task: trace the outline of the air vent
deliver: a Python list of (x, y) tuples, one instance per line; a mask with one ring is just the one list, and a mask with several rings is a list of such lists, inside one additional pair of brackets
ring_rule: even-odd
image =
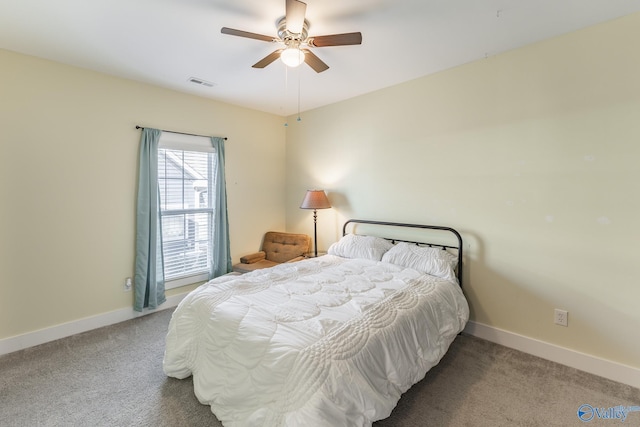
[(206, 80), (194, 77), (190, 77), (188, 80), (189, 82), (200, 85), (208, 87), (214, 87), (215, 85), (215, 83), (207, 81)]

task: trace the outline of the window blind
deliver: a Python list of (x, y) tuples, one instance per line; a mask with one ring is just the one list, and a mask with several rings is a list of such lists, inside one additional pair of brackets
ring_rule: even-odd
[[(210, 268), (210, 259), (213, 212), (213, 173), (215, 166), (215, 156), (212, 152), (196, 151), (173, 148), (166, 148), (168, 144), (160, 144), (158, 159), (158, 177), (160, 193), (164, 270), (166, 281), (208, 272)], [(189, 144), (190, 149), (199, 147)]]

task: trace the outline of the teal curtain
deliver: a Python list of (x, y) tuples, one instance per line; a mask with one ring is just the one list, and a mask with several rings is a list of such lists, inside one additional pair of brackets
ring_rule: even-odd
[(229, 273), (232, 269), (232, 263), (230, 253), (229, 228), (228, 223), (227, 201), (225, 171), (225, 157), (224, 138), (216, 137), (212, 137), (211, 140), (217, 159), (214, 179), (215, 191), (215, 198), (214, 202), (215, 206), (212, 230), (212, 241), (213, 247), (211, 251), (211, 269), (209, 277), (211, 279)]
[(137, 206), (136, 231), (136, 245), (134, 310), (141, 312), (145, 308), (154, 309), (166, 301), (164, 285), (164, 273), (162, 243), (162, 231), (160, 215), (160, 198), (158, 180), (158, 143), (161, 133), (159, 129), (143, 128), (140, 145), (139, 172)]

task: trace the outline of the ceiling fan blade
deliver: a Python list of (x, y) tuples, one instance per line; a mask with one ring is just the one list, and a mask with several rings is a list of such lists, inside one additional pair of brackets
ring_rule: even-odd
[(302, 33), (305, 17), (307, 4), (298, 0), (286, 0), (286, 29), (290, 32), (296, 34)]
[(230, 35), (237, 36), (254, 39), (270, 42), (275, 41), (274, 37), (244, 31), (225, 27), (221, 28), (221, 33)]
[(310, 37), (308, 42), (310, 46), (319, 47), (337, 46), (348, 45), (358, 45), (362, 43), (362, 34), (359, 32), (352, 32), (354, 33), (349, 33), (329, 35), (322, 36)]
[(312, 52), (308, 49), (302, 49), (305, 55), (304, 60), (308, 65), (318, 73), (320, 73), (328, 69), (330, 67), (325, 63), (318, 57)]
[(283, 49), (279, 49), (271, 53), (261, 60), (252, 66), (254, 68), (264, 68), (269, 65), (280, 57), (280, 53), (281, 53)]

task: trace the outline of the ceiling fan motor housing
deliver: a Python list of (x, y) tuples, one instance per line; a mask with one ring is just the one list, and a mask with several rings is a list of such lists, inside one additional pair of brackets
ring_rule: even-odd
[(278, 36), (285, 44), (285, 45), (289, 46), (293, 43), (293, 44), (298, 46), (306, 41), (308, 37), (309, 22), (305, 18), (303, 25), (301, 33), (293, 33), (288, 30), (286, 24), (286, 17), (283, 17), (278, 20), (277, 25), (277, 32)]

